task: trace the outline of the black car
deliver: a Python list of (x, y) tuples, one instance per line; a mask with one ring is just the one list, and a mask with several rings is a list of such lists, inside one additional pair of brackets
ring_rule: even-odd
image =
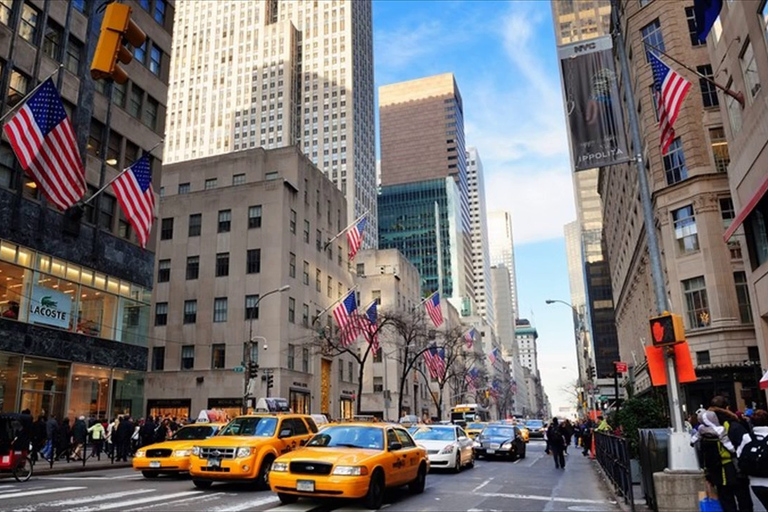
[(541, 420), (529, 420), (525, 422), (525, 427), (529, 429), (529, 438), (543, 438), (546, 431), (546, 427), (545, 423)]
[(485, 427), (475, 439), (474, 450), (476, 457), (493, 457), (497, 456), (513, 458), (514, 459), (525, 458), (526, 452), (526, 444), (523, 439), (520, 429), (515, 425), (491, 424)]

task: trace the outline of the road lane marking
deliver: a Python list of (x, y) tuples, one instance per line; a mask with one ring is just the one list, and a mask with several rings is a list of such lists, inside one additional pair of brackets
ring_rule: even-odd
[(93, 495), (64, 500), (60, 500), (51, 502), (45, 502), (36, 504), (21, 508), (14, 509), (14, 512), (33, 512), (40, 508), (54, 508), (58, 509), (64, 507), (102, 501), (117, 499), (139, 494), (143, 494), (155, 491), (155, 489), (135, 489), (137, 490), (124, 491), (98, 495)]
[(226, 494), (222, 492), (218, 493), (207, 494), (204, 496), (195, 496), (188, 498), (166, 502), (156, 503), (147, 505), (143, 505), (137, 508), (129, 509), (124, 512), (128, 512), (145, 510), (157, 507), (167, 507), (174, 506), (191, 501), (195, 501), (197, 503), (204, 503), (210, 501), (216, 501), (221, 496)]
[(615, 504), (615, 501), (598, 500), (578, 498), (555, 497), (549, 496), (515, 494), (496, 493), (478, 493), (478, 495), (485, 497), (498, 497), (512, 499), (516, 499), (540, 501), (567, 503), (596, 504), (600, 505), (609, 504)]
[(121, 509), (122, 510), (139, 505), (160, 501), (165, 501), (196, 495), (202, 494), (204, 491), (189, 491), (137, 499), (118, 503), (108, 503), (99, 505), (92, 507), (84, 507), (72, 509), (69, 509), (69, 512), (93, 512), (103, 510)]
[(488, 485), (493, 479), (494, 478), (489, 478), (476, 487), (472, 492), (476, 492)]
[(0, 494), (0, 500), (9, 499), (20, 498), (24, 498), (30, 496), (40, 495), (61, 492), (69, 492), (79, 490), (87, 489), (87, 487), (62, 487), (60, 488), (44, 489), (29, 491), (25, 490), (13, 494), (9, 493), (5, 494)]
[[(279, 502), (279, 497), (272, 495), (260, 499), (247, 501), (239, 504), (221, 507), (215, 509), (211, 512), (236, 512), (248, 510), (250, 508), (269, 504)], [(316, 507), (315, 504), (312, 508)], [(285, 510), (283, 507), (281, 510)]]

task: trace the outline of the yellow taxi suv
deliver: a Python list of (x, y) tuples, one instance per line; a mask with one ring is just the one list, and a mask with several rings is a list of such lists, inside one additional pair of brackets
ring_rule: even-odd
[(190, 425), (183, 427), (176, 432), (172, 438), (164, 442), (148, 445), (137, 450), (132, 461), (134, 471), (141, 471), (145, 478), (154, 478), (162, 474), (180, 473), (189, 471), (192, 447), (200, 441), (212, 437), (222, 428), (225, 424), (208, 423)]
[(224, 427), (217, 436), (200, 442), (193, 446), (190, 458), (190, 475), (196, 488), (207, 489), (215, 482), (240, 482), (253, 484), (260, 489), (269, 489), (269, 469), (275, 459), (302, 446), (318, 430), (310, 415), (294, 414), (257, 414), (237, 417)]
[(283, 504), (295, 503), (300, 497), (317, 498), (339, 498), (362, 499), (367, 509), (378, 509), (382, 505), (385, 489), (408, 485), (411, 492), (418, 495), (424, 491), (429, 465), (426, 449), (416, 445), (413, 439), (405, 429), (397, 425), (378, 423), (346, 423), (327, 427), (311, 439), (303, 448), (277, 458), (272, 464), (269, 479), (270, 486)]
[(488, 422), (469, 422), (466, 426), (465, 431), (468, 436), (473, 439), (484, 429)]

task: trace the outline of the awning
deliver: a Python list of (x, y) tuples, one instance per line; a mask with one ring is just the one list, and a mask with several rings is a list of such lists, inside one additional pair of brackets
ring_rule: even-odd
[(733, 220), (723, 236), (724, 241), (727, 243), (733, 234), (749, 215), (764, 196), (768, 190), (768, 176), (767, 174), (753, 196), (747, 202), (744, 207)]
[(763, 390), (768, 389), (768, 370), (763, 376), (759, 382), (759, 388)]

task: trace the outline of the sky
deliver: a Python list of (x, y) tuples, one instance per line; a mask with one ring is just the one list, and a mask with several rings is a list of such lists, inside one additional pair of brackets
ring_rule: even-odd
[(563, 226), (576, 217), (550, 1), (417, 1), (373, 0), (375, 86), (379, 86), (447, 72), (454, 74), (463, 98), (466, 144), (477, 148), (484, 165), (487, 211), (502, 209), (512, 212), (520, 316), (530, 319), (539, 332), (538, 361), (543, 383), (556, 414), (559, 407), (571, 405), (572, 400), (564, 390), (577, 379), (575, 343), (571, 309), (562, 304), (546, 305), (545, 299), (570, 300)]

